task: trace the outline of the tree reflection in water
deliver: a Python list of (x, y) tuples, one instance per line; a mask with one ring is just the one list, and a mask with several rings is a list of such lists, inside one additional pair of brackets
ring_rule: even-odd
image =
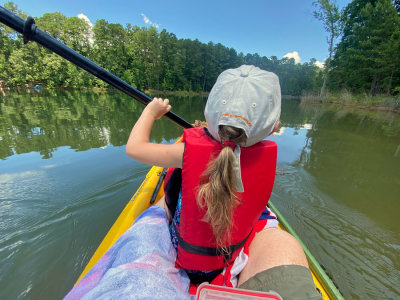
[[(0, 99), (0, 158), (3, 159), (14, 154), (28, 153), (33, 151), (40, 152), (43, 159), (52, 157), (52, 153), (59, 147), (68, 146), (77, 151), (83, 151), (93, 148), (105, 147), (109, 145), (118, 146), (125, 145), (131, 129), (144, 107), (141, 103), (119, 92), (107, 93), (101, 93), (70, 91), (59, 92), (51, 91), (45, 91), (40, 94), (35, 94), (16, 92), (10, 92), (7, 96)], [(203, 119), (204, 99), (197, 97), (185, 99), (186, 98), (170, 97), (174, 112), (191, 122), (197, 119)], [(155, 123), (151, 138), (156, 142), (168, 142), (180, 136), (182, 132), (181, 128), (165, 118)]]

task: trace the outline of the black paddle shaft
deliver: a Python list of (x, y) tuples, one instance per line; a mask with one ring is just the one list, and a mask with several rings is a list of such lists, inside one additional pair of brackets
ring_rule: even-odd
[[(151, 98), (139, 90), (134, 88), (127, 83), (90, 60), (62, 43), (58, 40), (37, 27), (32, 17), (28, 17), (26, 21), (0, 6), (0, 21), (14, 30), (24, 35), (24, 44), (32, 40), (57, 54), (102, 80), (121, 91), (146, 105), (152, 100)], [(192, 125), (171, 111), (164, 115), (177, 124), (185, 128), (189, 128), (193, 127)]]

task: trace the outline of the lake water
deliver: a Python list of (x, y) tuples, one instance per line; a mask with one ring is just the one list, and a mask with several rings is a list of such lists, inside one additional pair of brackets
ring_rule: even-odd
[[(150, 167), (129, 159), (125, 153), (125, 144), (131, 129), (143, 109), (143, 105), (119, 93), (47, 92), (40, 94), (10, 93), (0, 99), (0, 299), (61, 299), (71, 288), (100, 242), (141, 182)], [(283, 100), (280, 131), (273, 137), (278, 145), (278, 174), (271, 199), (336, 283), (347, 299), (398, 299), (400, 295), (400, 132), (400, 116), (396, 114), (316, 105), (304, 105), (294, 100)], [(173, 111), (187, 120), (203, 119), (204, 98), (171, 98)], [(172, 143), (182, 133), (181, 129), (168, 120), (163, 119), (156, 122), (151, 138), (154, 142)]]

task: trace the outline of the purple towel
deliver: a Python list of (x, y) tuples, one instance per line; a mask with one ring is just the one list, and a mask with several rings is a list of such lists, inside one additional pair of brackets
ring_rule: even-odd
[(164, 209), (158, 206), (152, 206), (140, 215), (133, 225), (125, 232), (76, 286), (68, 293), (64, 299), (151, 299), (192, 299), (188, 294), (189, 280), (185, 272), (174, 267), (176, 252), (172, 245), (168, 225), (168, 221)]

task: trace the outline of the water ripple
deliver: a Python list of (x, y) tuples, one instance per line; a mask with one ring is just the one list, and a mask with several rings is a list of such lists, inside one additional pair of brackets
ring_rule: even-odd
[(382, 229), (364, 215), (349, 208), (338, 204), (332, 199), (313, 186), (314, 179), (303, 169), (296, 169), (290, 166), (285, 166), (286, 174), (278, 177), (275, 184), (272, 200), (278, 207), (315, 256), (319, 262), (323, 264), (338, 285), (344, 295), (356, 299), (372, 299), (383, 298), (395, 299), (400, 293), (399, 281), (400, 277), (398, 270), (400, 269), (398, 257), (400, 248), (398, 244), (399, 236), (392, 235)]
[[(66, 293), (71, 287), (73, 283), (88, 261), (99, 243), (134, 191), (146, 174), (148, 167), (143, 167), (112, 180), (111, 184), (105, 185), (102, 189), (91, 193), (81, 194), (75, 194), (76, 198), (57, 202), (64, 205), (57, 208), (54, 203), (45, 199), (30, 199), (29, 207), (24, 199), (5, 199), (0, 202), (0, 212), (4, 213), (0, 225), (0, 263), (1, 267), (0, 282), (7, 282), (7, 286), (0, 291), (0, 299), (9, 299), (21, 297), (39, 298), (46, 298), (42, 291), (53, 290), (53, 294), (60, 294), (60, 289)], [(43, 270), (39, 274), (36, 270)], [(64, 263), (69, 260), (69, 264)], [(17, 281), (12, 279), (19, 278)]]

